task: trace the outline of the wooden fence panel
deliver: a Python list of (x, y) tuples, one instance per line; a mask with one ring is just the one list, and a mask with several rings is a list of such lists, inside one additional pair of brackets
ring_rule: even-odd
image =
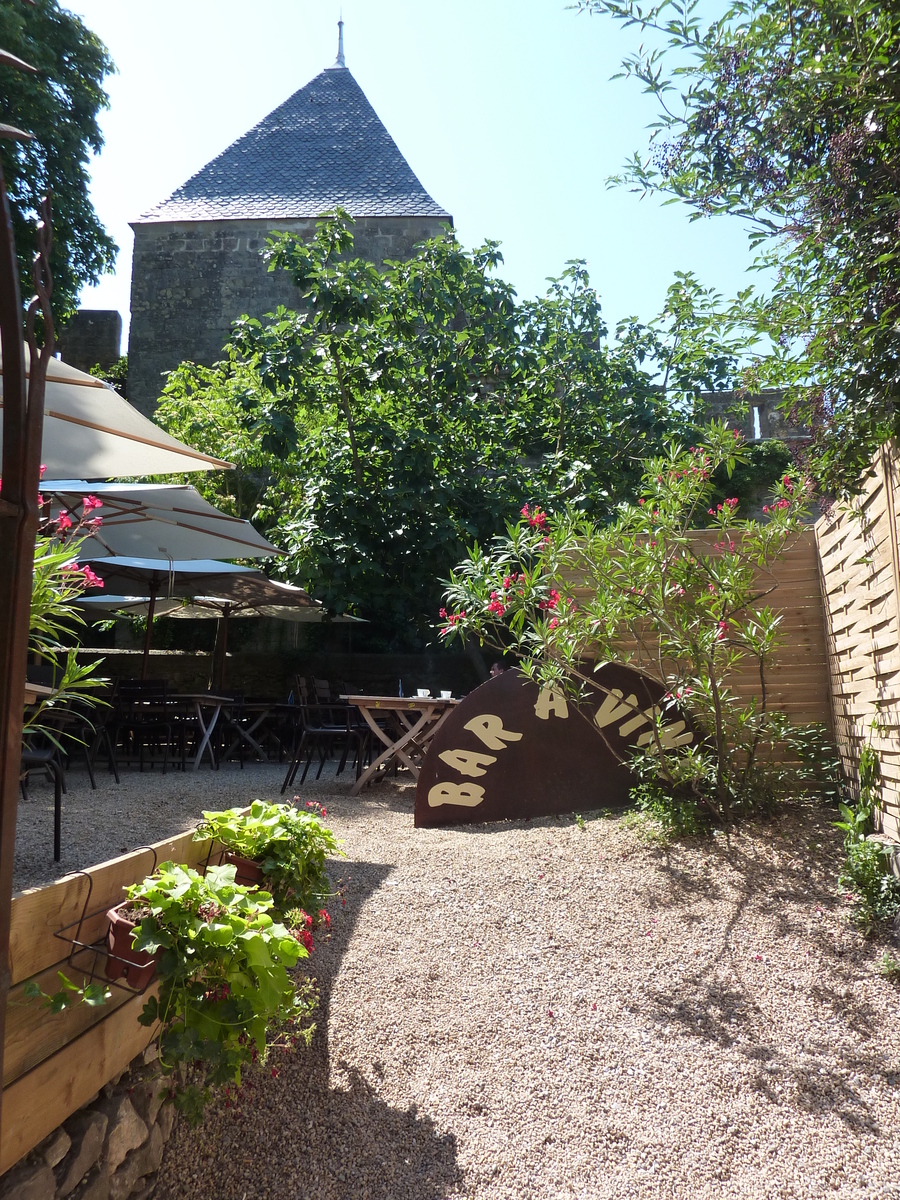
[(869, 741), (882, 759), (883, 830), (893, 837), (900, 837), (900, 626), (900, 534), (900, 461), (896, 444), (890, 442), (877, 454), (858, 498), (820, 519), (815, 528), (824, 599), (834, 732), (846, 775), (857, 782), (860, 748)]
[[(766, 681), (769, 706), (786, 714), (794, 725), (818, 723), (830, 728), (832, 724), (832, 708), (829, 697), (829, 663), (816, 535), (810, 526), (789, 546), (784, 556), (761, 580), (761, 585), (771, 587), (771, 592), (762, 603), (781, 615), (781, 647), (767, 671)], [(758, 670), (749, 664), (728, 679), (728, 684), (741, 698), (762, 697)], [(569, 591), (576, 599), (589, 600), (591, 591), (573, 572)], [(715, 531), (698, 531), (691, 536), (711, 548), (719, 534)], [(646, 665), (649, 674), (655, 674), (654, 665)]]

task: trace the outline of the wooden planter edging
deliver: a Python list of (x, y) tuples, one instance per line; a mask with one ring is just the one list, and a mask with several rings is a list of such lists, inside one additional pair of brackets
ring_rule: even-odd
[(144, 878), (153, 869), (153, 850), (158, 863), (170, 860), (196, 867), (207, 859), (210, 842), (194, 842), (192, 831), (90, 868), (83, 874), (67, 876), (43, 888), (27, 890), (13, 897), (11, 911), (10, 968), (12, 979), (5, 1032), (2, 1122), (0, 1133), (0, 1174), (6, 1171), (108, 1083), (150, 1042), (153, 1032), (136, 1021), (148, 995), (131, 995), (114, 987), (112, 1000), (98, 1009), (81, 1004), (54, 1016), (39, 1002), (24, 999), (24, 984), (33, 979), (46, 991), (57, 990), (59, 969), (78, 983), (84, 975), (66, 962), (71, 946), (56, 935), (59, 930), (80, 920), (91, 878), (89, 912), (98, 914), (83, 926), (81, 940), (89, 942), (102, 937), (106, 927), (105, 911), (123, 899), (123, 888)]

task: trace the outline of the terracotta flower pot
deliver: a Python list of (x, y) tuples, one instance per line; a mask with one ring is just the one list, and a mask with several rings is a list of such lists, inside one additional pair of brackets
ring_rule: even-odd
[(235, 882), (240, 885), (251, 887), (260, 887), (263, 883), (264, 878), (261, 866), (255, 861), (231, 852), (225, 851), (222, 857), (222, 863), (236, 866), (236, 873)]
[(153, 979), (156, 969), (156, 956), (146, 951), (135, 951), (132, 945), (132, 936), (135, 926), (141, 922), (131, 917), (131, 901), (126, 902), (108, 911), (109, 925), (107, 936), (108, 955), (106, 969), (107, 977), (112, 980), (122, 978), (130, 987), (142, 992)]

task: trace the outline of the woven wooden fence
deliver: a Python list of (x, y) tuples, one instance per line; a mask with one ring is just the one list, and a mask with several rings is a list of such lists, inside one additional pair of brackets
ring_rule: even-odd
[(863, 490), (853, 502), (820, 519), (815, 528), (820, 562), (829, 648), (829, 667), (835, 736), (848, 779), (856, 782), (860, 748), (869, 741), (880, 757), (882, 772), (883, 830), (894, 839), (900, 839), (900, 610), (900, 542), (898, 538), (898, 504), (900, 500), (900, 455), (895, 443), (889, 443), (878, 453), (865, 480)]
[[(24, 998), (25, 983), (32, 979), (48, 994), (59, 989), (58, 971), (63, 970), (73, 982), (83, 983), (95, 956), (83, 953), (72, 966), (67, 960), (73, 945), (64, 936), (75, 937), (82, 912), (89, 914), (78, 937), (88, 944), (105, 935), (107, 910), (124, 899), (123, 887), (149, 875), (155, 863), (171, 860), (195, 867), (208, 858), (210, 842), (193, 842), (191, 832), (66, 877), (46, 887), (25, 891), (12, 899), (10, 955), (11, 981), (4, 1042), (2, 1126), (0, 1130), (0, 1175), (89, 1100), (147, 1046), (153, 1031), (136, 1021), (149, 993), (138, 995), (114, 986), (111, 1000), (101, 1008), (80, 1004), (54, 1016), (41, 1002)], [(98, 983), (104, 979), (104, 959), (97, 958)]]
[[(831, 729), (832, 709), (829, 696), (829, 662), (815, 533), (810, 526), (801, 532), (770, 572), (759, 574), (759, 589), (768, 593), (762, 603), (781, 614), (781, 647), (766, 672), (767, 703), (770, 709), (784, 712), (795, 725), (818, 723)], [(743, 669), (728, 678), (728, 685), (740, 698), (762, 697), (758, 669), (749, 661)], [(710, 553), (718, 534), (714, 531), (698, 531), (691, 536)], [(570, 593), (581, 601), (589, 598), (590, 590), (572, 573)], [(639, 664), (652, 675), (656, 670), (655, 663)]]

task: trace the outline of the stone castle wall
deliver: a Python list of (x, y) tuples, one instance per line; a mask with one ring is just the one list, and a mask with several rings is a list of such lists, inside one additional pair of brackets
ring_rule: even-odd
[[(259, 319), (279, 305), (296, 306), (299, 296), (286, 271), (269, 272), (261, 256), (268, 237), (276, 231), (290, 231), (307, 238), (315, 231), (315, 219), (288, 220), (234, 220), (135, 224), (129, 348), (129, 400), (146, 415), (152, 415), (163, 386), (162, 374), (188, 359), (208, 366), (221, 357), (222, 346), (228, 340), (232, 321), (245, 313)], [(443, 232), (442, 222), (434, 218), (372, 217), (356, 219), (354, 253), (377, 263), (410, 257), (416, 243)]]
[(96, 364), (107, 370), (117, 361), (121, 353), (122, 320), (120, 314), (114, 310), (78, 309), (60, 331), (57, 337), (57, 349), (65, 363), (88, 373)]

